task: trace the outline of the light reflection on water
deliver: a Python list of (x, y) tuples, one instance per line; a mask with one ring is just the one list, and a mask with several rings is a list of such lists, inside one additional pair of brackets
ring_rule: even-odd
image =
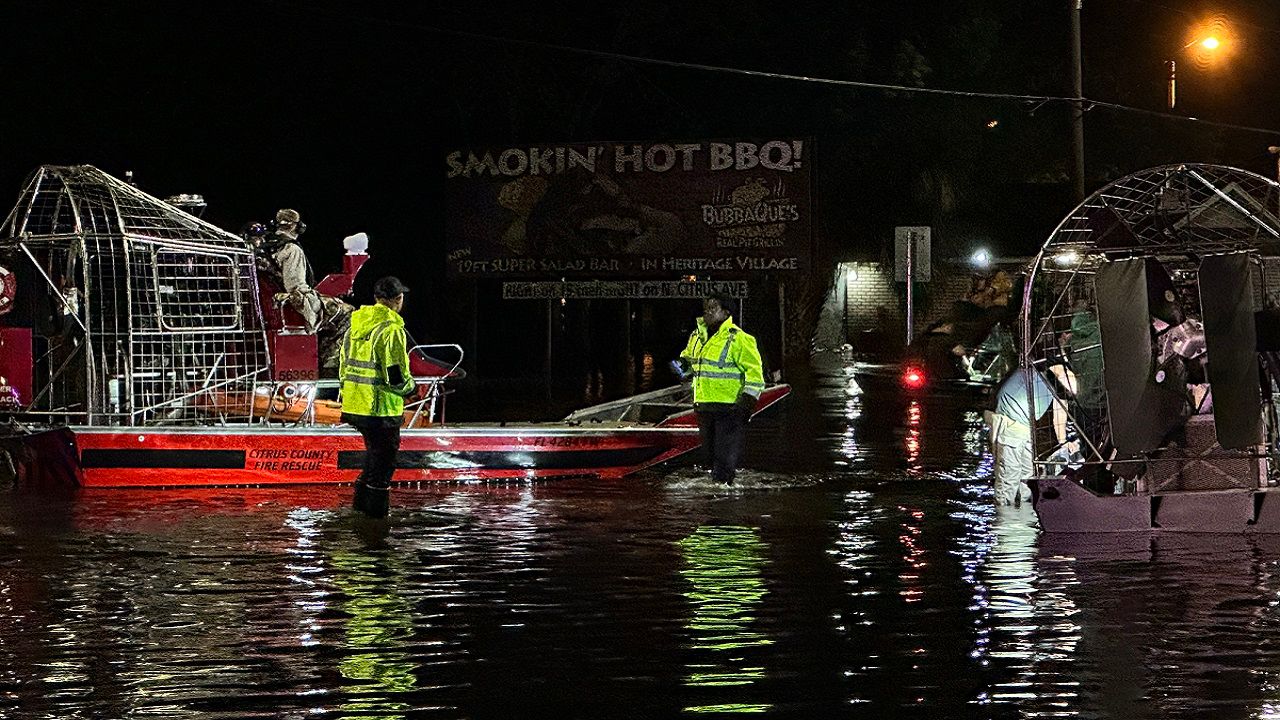
[(976, 411), (929, 400), (911, 403), (850, 392), (845, 368), (819, 366), (781, 410), (751, 423), (747, 469), (734, 489), (711, 484), (697, 460), (621, 483), (564, 482), (532, 485), (440, 487), (398, 492), (392, 523), (366, 524), (350, 516), (345, 492), (328, 489), (87, 493), (72, 503), (0, 493), (0, 718), (199, 717), (673, 717), (745, 712), (781, 717), (1280, 717), (1280, 538), (1230, 536), (1040, 537), (1028, 508), (997, 511), (991, 506), (990, 465)]
[(922, 416), (921, 403), (913, 398), (909, 403), (906, 416), (905, 454), (908, 474), (919, 475), (921, 468), (919, 464), (921, 453), (921, 422)]
[(348, 618), (345, 629), (345, 655), (338, 662), (337, 668), (344, 681), (341, 688), (349, 699), (339, 707), (344, 717), (374, 717), (389, 720), (402, 719), (412, 707), (397, 697), (412, 691), (417, 683), (417, 666), (406, 646), (414, 634), (412, 607), (397, 591), (404, 581), (400, 563), (394, 555), (379, 556), (347, 551), (335, 554), (331, 559), (334, 583), (345, 598), (339, 606)]
[(765, 667), (755, 664), (758, 658), (751, 650), (773, 643), (766, 635), (754, 628), (761, 600), (767, 592), (762, 572), (767, 548), (762, 542), (756, 529), (736, 526), (702, 526), (677, 543), (688, 565), (681, 573), (692, 587), (685, 593), (692, 606), (692, 615), (686, 627), (689, 633), (688, 647), (697, 652), (697, 660), (687, 665), (686, 685), (691, 688), (715, 688), (738, 687), (738, 702), (686, 706), (683, 711), (700, 713), (741, 712), (763, 712), (772, 706), (767, 703), (750, 703), (741, 701), (751, 694), (747, 688), (765, 677)]

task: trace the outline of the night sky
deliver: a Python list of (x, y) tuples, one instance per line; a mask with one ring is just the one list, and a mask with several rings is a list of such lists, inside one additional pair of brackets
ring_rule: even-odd
[[(820, 255), (829, 258), (880, 258), (894, 225), (923, 223), (936, 227), (941, 248), (959, 253), (979, 242), (1005, 255), (1032, 252), (1071, 205), (1067, 113), (1063, 105), (923, 96), (620, 61), (549, 47), (557, 46), (771, 72), (950, 89), (1041, 95), (1070, 95), (1067, 1), (974, 0), (967, 2), (853, 2), (812, 10), (778, 2), (627, 3), (611, 8), (598, 3), (303, 3), (5, 3), (0, 12), (0, 192), (15, 198), (24, 177), (39, 164), (93, 164), (117, 175), (133, 169), (140, 187), (156, 195), (201, 192), (210, 204), (205, 218), (231, 231), (287, 205), (300, 210), (311, 229), (304, 238), (318, 273), (337, 267), (341, 236), (363, 229), (374, 239), (368, 282), (391, 266), (429, 294), (433, 311), (418, 322), (433, 332), (446, 329), (451, 293), (443, 271), (443, 157), (448, 150), (521, 144), (602, 140), (657, 141), (770, 136), (812, 138)], [(1218, 4), (1164, 0), (1086, 0), (1084, 14), (1085, 96), (1160, 112), (1164, 101), (1163, 60), (1179, 57), (1179, 114), (1236, 124), (1280, 128), (1280, 92), (1270, 71), (1280, 66), (1280, 17), (1270, 0), (1225, 0)], [(1225, 162), (1272, 175), (1275, 159), (1265, 151), (1280, 135), (1226, 129), (1095, 107), (1087, 116), (1088, 189), (1149, 164), (1183, 161)], [(1230, 54), (1212, 66), (1200, 67), (1180, 49), (1198, 23), (1217, 14), (1231, 22)]]

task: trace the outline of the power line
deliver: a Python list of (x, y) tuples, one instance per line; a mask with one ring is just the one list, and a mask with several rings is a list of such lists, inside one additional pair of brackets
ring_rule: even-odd
[[(746, 77), (913, 94), (1037, 103), (1037, 108), (1046, 104), (1069, 104), (1081, 102), (1087, 110), (1097, 107), (1211, 127), (1280, 136), (1280, 130), (1215, 121), (1097, 100), (1051, 95), (1035, 95), (942, 89), (791, 74), (671, 60), (536, 41), (477, 33), (341, 12), (344, 17), (391, 26), (402, 27), (453, 37), (501, 44), (514, 45), (629, 63), (737, 75)], [(307, 12), (316, 12), (308, 6)]]
[(953, 90), (799, 75), (670, 60), (489, 35), (418, 25), (421, 30), (470, 39), (525, 46), (619, 61), (659, 66), (739, 75), (751, 77), (876, 90), (930, 95), (1037, 103), (1037, 107), (1050, 103), (1069, 103), (1082, 102), (1087, 110), (1098, 107), (1221, 128), (1275, 135), (1280, 135), (1280, 130), (1215, 121), (1092, 99), (1050, 95), (1035, 95)]

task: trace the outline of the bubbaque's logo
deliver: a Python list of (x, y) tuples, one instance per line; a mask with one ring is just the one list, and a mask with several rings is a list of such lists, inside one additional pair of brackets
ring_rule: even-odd
[(783, 247), (787, 224), (800, 220), (799, 208), (787, 197), (785, 184), (779, 179), (771, 188), (766, 186), (764, 178), (751, 178), (729, 192), (727, 204), (722, 190), (718, 189), (712, 203), (701, 205), (703, 223), (716, 233), (716, 247), (730, 249)]

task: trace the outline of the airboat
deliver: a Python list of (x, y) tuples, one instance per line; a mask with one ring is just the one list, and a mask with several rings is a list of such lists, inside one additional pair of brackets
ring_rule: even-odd
[[(43, 166), (30, 176), (0, 232), (0, 471), (25, 486), (144, 487), (254, 486), (354, 482), (365, 453), (359, 434), (339, 421), (338, 379), (325, 377), (325, 334), (341, 324), (309, 329), (258, 265), (252, 239), (232, 234), (91, 166)], [(577, 476), (619, 478), (686, 453), (701, 445), (689, 387), (683, 384), (579, 410), (556, 422), (449, 423), (444, 416), (449, 384), (463, 379), (462, 348), (455, 345), (417, 345), (410, 354), (419, 396), (407, 405), (395, 482), (476, 481)], [(328, 316), (338, 317), (367, 255), (361, 242), (348, 242), (342, 270), (315, 284)], [(757, 413), (787, 396), (790, 387), (774, 384), (761, 393)]]
[(941, 398), (964, 403), (981, 402), (991, 395), (1016, 362), (1012, 336), (999, 325), (994, 325), (977, 346), (961, 355), (952, 355), (949, 350), (939, 362), (936, 356), (925, 358), (909, 349), (907, 358), (895, 363), (855, 363), (853, 371), (854, 380), (862, 391), (875, 394), (879, 397), (897, 397), (909, 400)]
[(1024, 294), (1021, 322), (1022, 367), (1067, 366), (1074, 375), (1074, 387), (1049, 384), (1068, 416), (1069, 435), (1063, 443), (1043, 427), (1034, 432), (1033, 504), (1045, 532), (1280, 532), (1280, 490), (1277, 486), (1277, 394), (1280, 366), (1280, 185), (1265, 177), (1230, 167), (1186, 164), (1152, 168), (1119, 179), (1093, 194), (1058, 225), (1033, 263)]

